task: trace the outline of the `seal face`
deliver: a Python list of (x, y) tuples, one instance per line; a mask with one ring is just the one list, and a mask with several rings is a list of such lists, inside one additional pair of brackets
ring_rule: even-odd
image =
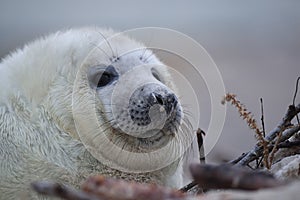
[[(72, 110), (77, 134), (89, 152), (96, 158), (109, 167), (119, 170), (129, 172), (156, 171), (170, 165), (179, 159), (191, 143), (191, 139), (188, 124), (182, 123), (183, 115), (182, 108), (176, 94), (176, 89), (174, 85), (167, 66), (160, 62), (153, 52), (142, 45), (120, 34), (108, 36), (97, 44), (80, 64), (74, 84)], [(85, 102), (96, 102), (91, 104)], [(166, 158), (167, 153), (171, 155)]]
[[(145, 49), (135, 49), (118, 56), (110, 64), (99, 64), (93, 67), (88, 67), (87, 71), (87, 75), (90, 87), (95, 91), (95, 96), (105, 110), (105, 112), (98, 110), (99, 118), (105, 118), (114, 134), (108, 133), (107, 136), (113, 144), (117, 145), (122, 149), (132, 152), (142, 152), (146, 153), (161, 148), (170, 142), (175, 135), (178, 134), (178, 129), (180, 125), (182, 116), (182, 109), (177, 97), (173, 91), (165, 85), (164, 79), (167, 74), (166, 67), (153, 54), (153, 58), (146, 63), (143, 59), (143, 54), (148, 54)], [(110, 99), (104, 103), (104, 99)]]

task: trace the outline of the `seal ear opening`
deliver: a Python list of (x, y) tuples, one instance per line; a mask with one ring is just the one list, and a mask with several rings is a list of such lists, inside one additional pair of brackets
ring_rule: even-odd
[(154, 77), (154, 78), (163, 83), (164, 83), (164, 82), (155, 68), (152, 67), (151, 70), (151, 72)]

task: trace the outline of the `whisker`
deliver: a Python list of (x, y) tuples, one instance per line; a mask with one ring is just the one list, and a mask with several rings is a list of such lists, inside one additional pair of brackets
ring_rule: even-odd
[(143, 52), (141, 56), (140, 57), (141, 60), (144, 58), (145, 54), (148, 49), (149, 48), (145, 47)]
[(188, 127), (191, 131), (193, 130), (193, 126), (189, 119), (188, 118), (184, 118), (183, 121)]
[(183, 108), (182, 112), (186, 115), (192, 117), (193, 117), (193, 113), (191, 111), (185, 110)]
[(108, 104), (102, 104), (100, 105), (109, 106), (116, 106), (125, 107), (129, 107), (124, 105), (125, 104), (120, 104), (110, 103)]
[(99, 136), (101, 135), (99, 134), (104, 134), (107, 130), (111, 128), (111, 126), (109, 126), (103, 130), (100, 129), (105, 125), (112, 123), (114, 120), (112, 119), (113, 120), (109, 120), (101, 124), (97, 129), (101, 130), (101, 132), (100, 132), (93, 137), (92, 140), (94, 140)]
[(106, 42), (108, 45), (110, 49), (114, 59), (115, 58), (118, 57), (114, 54), (113, 49), (110, 43), (107, 38), (103, 35), (104, 34), (99, 31), (96, 32), (99, 33)]
[(185, 108), (191, 109), (191, 106), (193, 105), (187, 104), (181, 104), (182, 107)]
[[(141, 58), (144, 58), (145, 54), (148, 49), (151, 49), (149, 47), (145, 47), (142, 55)], [(150, 40), (148, 40), (149, 42), (147, 43), (151, 44), (153, 39), (153, 33), (150, 37)]]
[(108, 55), (103, 49), (99, 47), (99, 44), (96, 44), (92, 42), (89, 44), (95, 45), (93, 46), (102, 52), (107, 56), (109, 60), (111, 60), (111, 56)]
[(182, 118), (185, 118), (187, 117), (195, 121), (195, 116), (189, 113), (187, 113), (183, 112), (184, 116), (187, 116)]
[(118, 50), (119, 49), (115, 48), (116, 55), (116, 59), (119, 60), (120, 58), (118, 51)]
[(99, 129), (103, 127), (103, 126), (111, 123), (115, 120), (113, 119), (111, 119), (101, 124), (98, 128)]

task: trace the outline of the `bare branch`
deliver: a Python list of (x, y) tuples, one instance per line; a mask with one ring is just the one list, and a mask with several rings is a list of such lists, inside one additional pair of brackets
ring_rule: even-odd
[[(293, 106), (295, 106), (295, 102), (298, 90), (299, 80), (300, 82), (300, 77), (298, 77), (296, 82), (296, 86), (294, 95), (293, 100)], [(299, 125), (300, 123), (300, 121), (298, 115), (296, 115), (297, 121)]]
[(187, 192), (197, 185), (196, 181), (194, 181), (185, 186), (180, 189), (179, 191), (183, 192)]
[(228, 162), (230, 164), (234, 164), (232, 165), (236, 164), (241, 160), (248, 154), (246, 153), (242, 153), (242, 155), (235, 159)]
[(199, 128), (198, 128), (196, 132), (198, 145), (198, 149), (200, 157), (199, 160), (200, 158), (200, 163), (205, 164), (205, 155), (203, 141), (204, 140), (203, 137), (207, 134), (204, 131)]
[[(281, 142), (289, 138), (300, 130), (300, 126), (298, 125), (284, 131), (283, 130), (290, 125), (291, 121), (300, 111), (300, 105), (299, 103), (296, 107), (292, 105), (290, 105), (284, 117), (279, 123), (276, 128), (271, 131), (265, 138), (266, 141), (270, 142), (274, 140), (276, 138), (277, 134), (283, 131), (280, 143)], [(238, 165), (246, 165), (262, 155), (262, 149), (263, 149), (260, 144), (261, 143), (257, 143), (254, 148), (254, 149), (247, 153), (237, 164)]]
[(287, 112), (284, 117), (279, 123), (276, 128), (271, 131), (266, 137), (266, 138), (268, 141), (272, 141), (277, 135), (278, 133), (286, 127), (290, 125), (291, 121), (295, 116), (296, 115), (300, 112), (300, 104), (299, 104), (296, 106), (290, 105)]
[(300, 140), (296, 141), (290, 141), (292, 142), (288, 141), (285, 141), (281, 143), (278, 144), (278, 148), (289, 148), (296, 147), (300, 147)]
[(279, 134), (278, 132), (277, 140), (276, 138), (275, 144), (274, 144), (269, 157), (269, 164), (268, 169), (270, 169), (271, 165), (272, 165), (275, 154), (278, 150), (278, 145), (280, 141), (282, 136), (282, 132), (280, 132)]
[(261, 117), (262, 129), (263, 135), (265, 138), (265, 131), (264, 116), (263, 101), (262, 97), (261, 99), (260, 97), (261, 107)]

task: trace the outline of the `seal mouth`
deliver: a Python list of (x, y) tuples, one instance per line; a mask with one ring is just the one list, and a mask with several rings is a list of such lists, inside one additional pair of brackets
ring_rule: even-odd
[(170, 131), (158, 130), (154, 130), (148, 131), (144, 134), (142, 135), (150, 135), (147, 137), (136, 137), (128, 134), (117, 128), (112, 128), (112, 133), (114, 134), (106, 134), (110, 140), (110, 141), (124, 150), (130, 151), (131, 152), (148, 153), (155, 150), (159, 149), (168, 144), (169, 141), (174, 137), (175, 133), (170, 134)]

